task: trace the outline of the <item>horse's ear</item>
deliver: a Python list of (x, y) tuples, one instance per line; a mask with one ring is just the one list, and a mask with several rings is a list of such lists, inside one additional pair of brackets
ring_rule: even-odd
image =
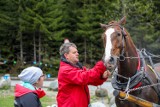
[(108, 25), (104, 24), (100, 23), (101, 28), (105, 30), (106, 30), (107, 26)]
[(122, 25), (126, 24), (126, 16), (124, 16), (119, 22), (120, 25)]

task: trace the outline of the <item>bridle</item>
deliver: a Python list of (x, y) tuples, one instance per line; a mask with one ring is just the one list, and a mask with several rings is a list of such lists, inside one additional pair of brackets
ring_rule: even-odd
[(121, 29), (122, 41), (122, 47), (121, 52), (119, 56), (116, 56), (116, 57), (119, 61), (123, 61), (127, 58), (134, 58), (132, 57), (126, 57), (124, 56), (125, 52), (125, 45), (126, 33), (123, 26), (122, 26), (118, 24), (112, 24), (108, 25), (108, 27), (117, 26)]

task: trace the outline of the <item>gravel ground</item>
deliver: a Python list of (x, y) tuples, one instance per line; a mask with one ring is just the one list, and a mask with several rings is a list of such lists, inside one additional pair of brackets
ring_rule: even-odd
[[(111, 107), (110, 104), (111, 99), (113, 98), (113, 93), (112, 95), (113, 90), (112, 85), (111, 87), (110, 83), (104, 83), (103, 85), (99, 86), (99, 88), (103, 88), (107, 89), (108, 95), (109, 96), (103, 97), (97, 97), (95, 94), (95, 90), (98, 88), (94, 86), (89, 86), (90, 94), (91, 100), (90, 98), (91, 103), (99, 102), (104, 104), (105, 106), (106, 107)], [(57, 93), (59, 92), (55, 91), (50, 91), (46, 88), (43, 89), (46, 91), (47, 96), (49, 96), (53, 98), (53, 104), (57, 104), (56, 99)], [(98, 106), (96, 107), (100, 107), (102, 106)]]
[[(102, 103), (106, 106), (104, 107), (112, 107), (109, 105), (111, 100), (113, 99), (113, 95), (112, 92), (113, 94), (113, 89), (110, 82), (109, 83), (109, 79), (106, 83), (105, 81), (101, 86), (98, 86), (98, 87), (106, 89), (108, 93), (108, 96), (103, 98), (101, 96), (101, 98), (96, 96), (95, 94), (95, 90), (98, 88), (95, 86), (91, 86), (91, 85), (89, 86), (90, 94), (91, 100), (90, 98), (91, 103), (98, 102)], [(53, 104), (57, 104), (56, 100), (57, 92), (58, 91), (50, 91), (46, 88), (42, 88), (46, 91), (47, 96), (51, 97), (53, 100)], [(50, 80), (46, 81), (44, 81), (44, 87), (49, 87), (51, 82), (53, 82), (53, 80), (48, 81)], [(11, 86), (16, 86), (14, 85), (20, 82), (20, 81), (15, 79), (11, 81)], [(112, 101), (112, 105), (114, 102), (115, 101)], [(101, 106), (95, 106), (98, 107), (103, 107)], [(49, 106), (51, 106), (50, 104)], [(114, 105), (113, 107), (115, 107)]]

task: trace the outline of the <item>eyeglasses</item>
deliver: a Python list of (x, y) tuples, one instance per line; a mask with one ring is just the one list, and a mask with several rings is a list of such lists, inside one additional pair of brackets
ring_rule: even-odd
[(44, 74), (39, 77), (44, 77), (45, 75)]

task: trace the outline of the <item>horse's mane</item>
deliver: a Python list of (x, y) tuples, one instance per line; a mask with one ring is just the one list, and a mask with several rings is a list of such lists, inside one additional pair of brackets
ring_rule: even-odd
[(118, 24), (118, 22), (116, 21), (111, 21), (108, 23), (109, 25), (114, 24)]

